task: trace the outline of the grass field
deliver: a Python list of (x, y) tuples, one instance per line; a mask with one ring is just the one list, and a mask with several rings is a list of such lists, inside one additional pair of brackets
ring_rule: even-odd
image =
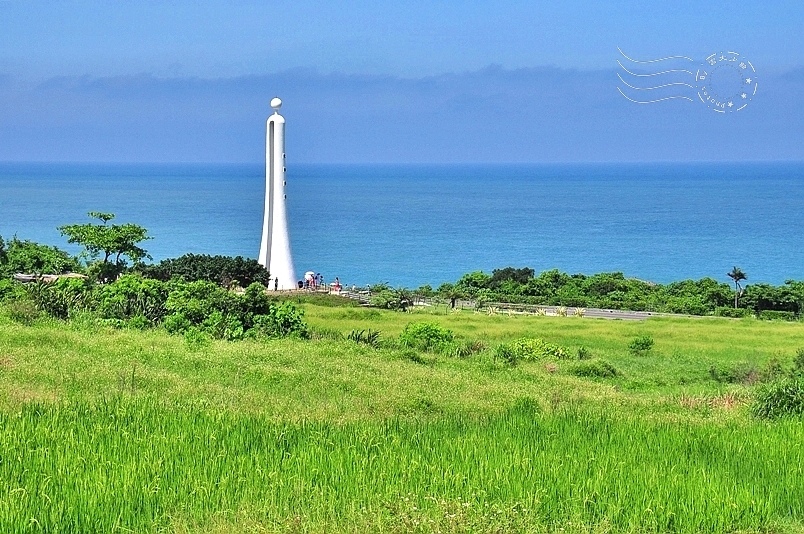
[[(86, 316), (65, 324), (47, 320), (24, 326), (0, 312), (0, 532), (522, 532), (804, 532), (804, 423), (799, 419), (770, 422), (753, 419), (747, 410), (760, 381), (775, 369), (790, 367), (797, 349), (804, 347), (804, 324), (720, 319), (653, 319), (639, 323), (566, 317), (488, 316), (467, 312), (446, 314), (444, 309), (406, 314), (351, 307), (304, 306), (316, 339), (229, 342), (186, 339), (156, 330), (117, 330), (98, 326)], [(524, 361), (513, 367), (495, 357), (495, 346), (522, 337), (539, 338), (564, 346), (573, 357), (582, 346), (594, 361), (605, 360), (619, 372), (608, 378), (576, 376), (579, 359)], [(435, 321), (483, 349), (464, 358), (413, 351), (394, 342), (409, 322)], [(378, 348), (343, 339), (352, 329), (381, 331)], [(634, 337), (648, 335), (656, 341), (650, 352), (636, 356), (627, 349)]]

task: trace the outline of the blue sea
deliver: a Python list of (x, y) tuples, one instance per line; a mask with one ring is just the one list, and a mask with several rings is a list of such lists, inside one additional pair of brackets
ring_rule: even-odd
[[(512, 266), (534, 268), (537, 272), (554, 268), (571, 273), (622, 272), (629, 276), (661, 283), (710, 276), (728, 283), (727, 273), (735, 264), (747, 273), (749, 282), (781, 283), (788, 279), (804, 280), (804, 163), (695, 163), (520, 165), (296, 165), (288, 164), (288, 208), (291, 239), (297, 275), (310, 269), (353, 286), (380, 282), (409, 287), (457, 280), (463, 273)], [(43, 242), (78, 252), (57, 232), (58, 225), (88, 222), (87, 211), (114, 212), (118, 222), (132, 222), (145, 226), (154, 238), (144, 245), (155, 260), (192, 253), (258, 256), (264, 195), (264, 171), (261, 165), (139, 164), (54, 164), (0, 163), (0, 235)]]

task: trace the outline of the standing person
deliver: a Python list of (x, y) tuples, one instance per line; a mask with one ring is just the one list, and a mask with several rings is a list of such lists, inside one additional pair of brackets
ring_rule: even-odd
[(274, 279), (274, 291), (278, 291), (278, 285), (279, 281), (278, 276)]
[(336, 276), (335, 280), (335, 284), (334, 286), (335, 290), (339, 292), (341, 289), (341, 285), (339, 279), (340, 278)]

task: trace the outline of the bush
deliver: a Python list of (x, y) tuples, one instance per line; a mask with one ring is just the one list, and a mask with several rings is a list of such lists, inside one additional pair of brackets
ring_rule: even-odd
[(519, 359), (528, 360), (532, 360), (548, 358), (557, 359), (570, 359), (568, 351), (564, 348), (556, 344), (550, 343), (538, 338), (522, 338), (509, 343)]
[(78, 270), (79, 266), (77, 260), (68, 253), (57, 248), (30, 241), (23, 241), (14, 237), (5, 246), (3, 256), (0, 260), (0, 275), (5, 274), (10, 275), (15, 273), (38, 274), (61, 274)]
[(309, 339), (310, 335), (309, 327), (303, 318), (304, 312), (297, 308), (290, 302), (287, 301), (280, 304), (271, 305), (265, 314), (261, 314), (253, 316), (253, 325), (248, 333), (251, 335), (258, 335), (270, 337), (296, 337), (304, 339)]
[(16, 293), (16, 283), (9, 279), (0, 279), (0, 302), (13, 299)]
[(257, 282), (248, 286), (242, 295), (231, 292), (211, 282), (201, 280), (189, 283), (174, 280), (168, 284), (170, 288), (165, 305), (166, 310), (171, 318), (166, 328), (177, 333), (189, 331), (190, 326), (195, 327), (215, 338), (233, 340), (240, 339), (247, 335), (251, 337), (274, 337), (297, 336), (303, 338), (309, 338), (308, 326), (303, 319), (303, 311), (298, 309), (290, 301), (274, 302), (268, 297), (263, 286)]
[(80, 278), (62, 278), (49, 284), (41, 281), (24, 285), (25, 290), (33, 303), (39, 310), (54, 318), (67, 319), (71, 312), (86, 310), (92, 306), (91, 286), (88, 280)]
[(612, 378), (618, 376), (620, 374), (614, 366), (604, 360), (587, 360), (589, 361), (578, 362), (569, 368), (569, 373), (573, 375), (581, 377), (604, 378)]
[(398, 311), (406, 311), (409, 307), (413, 306), (413, 297), (412, 293), (404, 289), (383, 289), (378, 293), (373, 295), (370, 299), (370, 305), (374, 307)]
[(269, 285), (271, 277), (267, 270), (255, 260), (241, 257), (218, 256), (187, 254), (177, 258), (163, 260), (158, 264), (139, 267), (144, 277), (167, 281), (175, 277), (180, 278), (188, 282), (204, 281), (211, 282), (224, 287), (230, 287), (235, 282), (244, 287), (248, 286), (255, 282), (265, 286)]
[(5, 310), (9, 318), (13, 321), (26, 326), (30, 326), (32, 324), (40, 317), (42, 313), (32, 301), (26, 298), (11, 301), (5, 306)]
[(192, 326), (189, 320), (181, 313), (174, 313), (167, 316), (163, 319), (162, 325), (169, 334), (184, 334)]
[(147, 279), (138, 274), (128, 274), (122, 276), (114, 282), (100, 287), (97, 294), (97, 309), (101, 316), (108, 319), (121, 319), (125, 320), (139, 316), (145, 317), (149, 322), (156, 324), (160, 322), (167, 313), (166, 304), (168, 296), (168, 285), (158, 280)]
[(237, 302), (238, 296), (209, 281), (196, 281), (187, 283), (179, 281), (174, 281), (169, 284), (169, 292), (165, 304), (167, 312), (181, 314), (194, 325), (199, 325), (216, 310), (224, 314), (232, 313), (239, 307)]
[(200, 330), (217, 339), (222, 339), (231, 341), (243, 339), (245, 333), (243, 324), (237, 317), (228, 314), (224, 315), (221, 311), (215, 310), (201, 323)]
[(457, 341), (443, 346), (442, 353), (449, 356), (460, 358), (465, 358), (483, 351), (487, 347), (482, 341), (472, 340), (463, 340), (461, 341)]
[(649, 335), (642, 335), (634, 338), (629, 345), (629, 351), (634, 355), (646, 355), (652, 348), (654, 344), (653, 338)]
[(590, 350), (586, 347), (582, 346), (577, 349), (577, 356), (578, 360), (588, 360), (592, 358), (592, 354)]
[(751, 407), (752, 414), (759, 418), (774, 419), (787, 416), (804, 416), (804, 377), (795, 377), (772, 382), (760, 388)]
[(716, 364), (709, 367), (709, 374), (712, 379), (718, 382), (736, 384), (751, 384), (760, 381), (760, 371), (752, 364), (743, 362), (730, 365), (722, 364)]
[(137, 315), (132, 317), (126, 322), (126, 326), (133, 329), (140, 330), (144, 330), (151, 327), (152, 325), (151, 321), (143, 315)]
[(722, 306), (724, 307), (716, 307), (714, 315), (722, 317), (739, 318), (743, 318), (750, 317), (752, 314), (750, 310), (743, 308), (737, 308)]
[(495, 357), (511, 364), (516, 364), (519, 360), (529, 361), (541, 359), (570, 359), (569, 352), (565, 348), (538, 338), (521, 338), (514, 341), (500, 345), (496, 348)]
[(373, 330), (364, 330), (353, 330), (347, 335), (347, 340), (360, 344), (366, 344), (374, 348), (378, 347), (380, 338), (380, 332)]
[(422, 351), (432, 351), (436, 349), (441, 345), (452, 342), (454, 337), (451, 331), (435, 323), (429, 322), (416, 322), (407, 324), (400, 335), (400, 341), (402, 345)]
[(789, 311), (768, 310), (764, 310), (758, 313), (758, 318), (762, 320), (772, 320), (795, 321), (797, 318), (795, 312)]
[(518, 354), (515, 350), (511, 344), (501, 344), (496, 347), (494, 355), (495, 360), (501, 360), (511, 365), (516, 365), (520, 359)]

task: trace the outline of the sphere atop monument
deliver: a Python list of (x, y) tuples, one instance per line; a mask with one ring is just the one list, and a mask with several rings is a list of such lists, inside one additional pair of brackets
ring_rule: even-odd
[(282, 102), (280, 98), (276, 97), (275, 97), (270, 100), (270, 105), (277, 113), (280, 108), (281, 108)]

